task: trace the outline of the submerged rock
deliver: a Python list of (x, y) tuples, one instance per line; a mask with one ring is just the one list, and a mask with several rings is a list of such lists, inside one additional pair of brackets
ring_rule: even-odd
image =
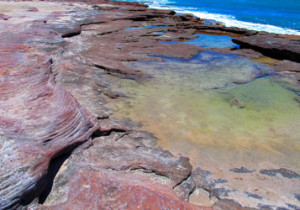
[[(151, 134), (139, 130), (138, 125), (128, 120), (123, 121), (109, 118), (113, 111), (104, 106), (108, 101), (127, 96), (112, 89), (107, 81), (108, 77), (135, 79), (145, 76), (144, 72), (130, 67), (125, 62), (144, 60), (161, 61), (159, 57), (150, 57), (149, 54), (187, 59), (204, 50), (196, 46), (181, 44), (169, 45), (161, 44), (157, 40), (171, 40), (190, 39), (203, 22), (188, 15), (175, 17), (173, 11), (147, 9), (145, 5), (134, 3), (87, 0), (69, 1), (50, 1), (44, 2), (13, 2), (1, 1), (0, 25), (0, 202), (0, 209), (30, 208), (35, 209), (140, 209), (207, 209), (188, 203), (189, 194), (197, 187), (208, 191), (218, 198), (210, 209), (242, 209), (242, 206), (232, 201), (223, 199), (228, 189), (214, 187), (214, 183), (207, 179), (209, 172), (198, 169), (193, 171), (188, 158), (178, 157), (156, 146), (156, 140)], [(222, 26), (214, 26), (216, 30), (230, 31), (248, 35), (252, 33), (236, 29), (226, 29)], [(144, 26), (169, 26), (169, 28), (145, 28)], [(129, 27), (142, 27), (142, 30), (125, 30)], [(166, 33), (158, 36), (154, 32)], [(187, 29), (195, 23), (195, 28)], [(234, 81), (244, 81), (242, 77)]]
[(276, 176), (278, 174), (282, 175), (284, 177), (291, 179), (296, 178), (294, 179), (299, 179), (300, 177), (300, 175), (295, 172), (284, 168), (279, 168), (281, 169), (266, 169), (260, 170), (260, 173), (263, 174), (270, 176)]
[(235, 98), (231, 101), (230, 105), (233, 106), (235, 106), (239, 108), (245, 108), (245, 107), (244, 103), (240, 100), (236, 98)]
[(240, 167), (242, 168), (234, 168), (229, 170), (235, 173), (252, 173), (256, 171), (254, 170), (250, 170), (244, 167)]

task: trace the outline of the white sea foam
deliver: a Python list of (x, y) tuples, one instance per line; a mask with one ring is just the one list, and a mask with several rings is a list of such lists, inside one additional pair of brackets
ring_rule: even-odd
[[(234, 16), (228, 15), (210, 13), (206, 12), (194, 11), (194, 8), (185, 8), (173, 7), (169, 7), (163, 6), (166, 4), (161, 1), (153, 1), (151, 2), (153, 3), (149, 4), (150, 8), (159, 9), (168, 9), (176, 11), (177, 13), (181, 13), (186, 14), (188, 13), (200, 18), (218, 21), (218, 22), (222, 22), (225, 26), (230, 27), (235, 27), (249, 29), (249, 30), (264, 31), (272, 33), (283, 34), (289, 34), (300, 35), (300, 31), (292, 29), (284, 28), (272, 25), (256, 23), (249, 22), (237, 20)], [(168, 2), (169, 3), (170, 2), (166, 0), (166, 2)]]

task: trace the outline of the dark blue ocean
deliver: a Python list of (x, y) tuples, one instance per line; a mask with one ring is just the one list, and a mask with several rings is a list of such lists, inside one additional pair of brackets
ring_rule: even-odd
[(139, 2), (148, 4), (153, 8), (162, 8), (175, 10), (179, 13), (191, 13), (198, 17), (203, 18), (210, 19), (222, 22), (227, 26), (231, 26), (251, 29), (254, 30), (265, 31), (284, 34), (296, 34), (300, 35), (300, 0), (134, 0)]

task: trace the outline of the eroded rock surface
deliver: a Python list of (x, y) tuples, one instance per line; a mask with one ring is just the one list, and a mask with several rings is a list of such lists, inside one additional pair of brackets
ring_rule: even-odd
[[(0, 146), (1, 150), (0, 175), (0, 209), (12, 208), (30, 203), (33, 199), (41, 194), (48, 182), (47, 177), (50, 161), (60, 155), (70, 152), (73, 148), (82, 143), (88, 141), (97, 124), (93, 116), (78, 103), (71, 94), (56, 84), (52, 69), (52, 59), (51, 54), (47, 53), (47, 44), (42, 43), (49, 43), (48, 47), (58, 45), (62, 40), (58, 33), (54, 31), (43, 30), (40, 25), (43, 24), (42, 19), (35, 22), (26, 22), (26, 18), (22, 15), (35, 11), (23, 9), (19, 10), (17, 4), (5, 4), (0, 8), (8, 11), (11, 22), (1, 21), (0, 48), (1, 57), (0, 86)], [(10, 9), (19, 11), (15, 14), (10, 14)], [(20, 24), (18, 18), (25, 18)]]
[(135, 209), (139, 208), (154, 209), (170, 209), (174, 208), (189, 209), (200, 209), (200, 208), (186, 203), (178, 199), (172, 188), (179, 184), (190, 175), (192, 168), (187, 158), (177, 158), (167, 151), (157, 148), (153, 148), (146, 146), (154, 143), (155, 139), (145, 133), (134, 130), (127, 130), (125, 125), (120, 132), (120, 124), (117, 129), (113, 127), (109, 135), (94, 138), (92, 146), (82, 152), (73, 154), (62, 168), (54, 182), (53, 193), (49, 196), (44, 204), (41, 208), (50, 209), (61, 209), (70, 208), (79, 209), (86, 208), (86, 204), (89, 203), (88, 209)]
[[(75, 37), (81, 33), (81, 28), (85, 25), (97, 24), (107, 21), (112, 21), (117, 18), (128, 19), (132, 5), (121, 14), (108, 12), (119, 7), (103, 5), (98, 7), (84, 4), (53, 3), (1, 2), (1, 34), (1, 65), (1, 81), (0, 85), (1, 97), (0, 122), (1, 164), (0, 175), (1, 179), (0, 202), (0, 209), (15, 208), (37, 202), (43, 203), (50, 190), (55, 173), (63, 162), (73, 150), (83, 143), (89, 145), (94, 138), (95, 154), (88, 150), (84, 153), (78, 153), (78, 158), (86, 159), (79, 164), (93, 164), (92, 158), (95, 164), (100, 164), (96, 172), (88, 166), (84, 168), (80, 166), (75, 170), (82, 169), (82, 173), (74, 174), (65, 182), (77, 184), (84, 182), (85, 178), (89, 179), (95, 191), (93, 195), (103, 199), (98, 205), (89, 201), (91, 197), (87, 196), (84, 204), (77, 203), (77, 209), (80, 205), (89, 206), (120, 208), (130, 197), (133, 201), (128, 204), (128, 208), (143, 207), (159, 207), (164, 204), (168, 209), (179, 205), (183, 208), (194, 209), (198, 208), (178, 199), (172, 187), (181, 182), (191, 173), (192, 168), (187, 158), (175, 158), (168, 152), (159, 149), (144, 147), (137, 151), (141, 142), (137, 141), (137, 145), (129, 145), (135, 142), (120, 143), (114, 139), (124, 127), (111, 129), (97, 120), (108, 117), (110, 111), (103, 108), (106, 98), (117, 97), (101, 79), (91, 80), (97, 74), (116, 69), (121, 72), (127, 72), (126, 66), (122, 66), (121, 59), (117, 59), (117, 66), (113, 66), (113, 51), (101, 60), (102, 53), (93, 53), (94, 46), (101, 50), (101, 43), (107, 43), (102, 52), (109, 47), (113, 49), (115, 44), (103, 36), (103, 40), (90, 40), (85, 46), (76, 44), (74, 49), (65, 38)], [(153, 183), (144, 175), (121, 174), (123, 170), (134, 170), (141, 169), (148, 173), (152, 172), (158, 176), (166, 176), (170, 184), (166, 186), (160, 183)], [(69, 188), (75, 194), (69, 196), (65, 208), (76, 205), (71, 198), (82, 197), (87, 192), (80, 185)], [(106, 198), (108, 191), (116, 191), (116, 195), (120, 196), (119, 203), (113, 202), (110, 198)], [(100, 31), (101, 35), (111, 33), (108, 24), (99, 27), (108, 29)], [(122, 136), (133, 135), (133, 138), (146, 140), (141, 134), (120, 134)], [(120, 52), (125, 55), (124, 61), (132, 58), (127, 53)], [(107, 138), (109, 142), (94, 137), (97, 136)], [(153, 17), (164, 15), (156, 11)], [(83, 60), (79, 51), (87, 54)], [(113, 25), (112, 30), (117, 31), (119, 26)], [(73, 49), (65, 53), (64, 48)], [(104, 157), (109, 158), (103, 163)], [(91, 28), (97, 33), (97, 29)], [(96, 146), (98, 140), (100, 145)], [(109, 57), (110, 62), (106, 63)]]
[(241, 47), (246, 48), (250, 48), (260, 52), (268, 56), (281, 59), (287, 59), (292, 61), (299, 62), (300, 52), (300, 38), (295, 38), (297, 39), (291, 38), (283, 37), (279, 35), (269, 34), (261, 34), (257, 35), (233, 39), (233, 42), (240, 45)]
[[(155, 138), (146, 132), (140, 131), (138, 125), (128, 120), (109, 119), (113, 111), (105, 107), (107, 101), (120, 97), (127, 97), (122, 93), (114, 91), (106, 79), (113, 76), (132, 79), (147, 78), (147, 74), (141, 70), (131, 69), (127, 62), (140, 60), (161, 61), (156, 55), (189, 59), (205, 48), (180, 43), (170, 45), (162, 44), (157, 41), (185, 40), (195, 38), (193, 34), (198, 30), (205, 32), (234, 33), (238, 36), (254, 35), (256, 32), (220, 26), (205, 26), (202, 20), (188, 16), (174, 16), (174, 12), (162, 10), (150, 10), (144, 5), (133, 3), (85, 0), (78, 2), (69, 1), (45, 2), (11, 2), (1, 1), (0, 6), (0, 194), (0, 209), (19, 208), (25, 206), (34, 209), (158, 209), (206, 209), (201, 204), (195, 205), (188, 203), (190, 195), (197, 189), (202, 189), (211, 195), (210, 209), (243, 209), (236, 201), (225, 199), (229, 189), (217, 188), (215, 184), (217, 181), (209, 178), (209, 173), (199, 169), (193, 170), (188, 158), (174, 156), (169, 152), (157, 147)], [(225, 49), (226, 52), (238, 52), (238, 49)], [(261, 57), (259, 53), (252, 54)]]

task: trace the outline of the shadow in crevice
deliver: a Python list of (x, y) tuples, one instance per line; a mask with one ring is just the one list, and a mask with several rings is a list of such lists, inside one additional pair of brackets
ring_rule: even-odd
[(23, 194), (22, 199), (21, 197), (20, 205), (25, 206), (29, 205), (31, 203), (37, 198), (38, 198), (38, 202), (39, 204), (43, 204), (47, 198), (50, 193), (51, 192), (54, 180), (55, 177), (60, 168), (63, 164), (70, 156), (72, 152), (73, 149), (69, 148), (60, 155), (54, 158), (50, 161), (48, 169), (47, 174), (38, 181), (33, 188), (29, 189), (27, 193)]
[[(64, 149), (55, 157), (50, 161), (47, 172), (41, 179), (36, 182), (36, 184), (32, 184), (32, 185), (27, 187), (28, 191), (23, 194), (18, 205), (26, 206), (30, 204), (35, 200), (37, 200), (39, 204), (43, 204), (44, 203), (51, 192), (53, 185), (55, 177), (57, 174), (59, 170), (66, 160), (70, 157), (72, 153), (78, 146), (82, 145), (82, 142), (79, 142)], [(126, 132), (126, 130), (115, 128), (114, 128), (107, 131), (95, 130), (91, 135), (91, 139), (103, 136), (108, 136), (113, 132), (118, 132), (122, 133)]]
[(120, 128), (113, 128), (111, 129), (110, 129), (106, 131), (97, 130), (93, 132), (93, 134), (91, 136), (92, 139), (99, 138), (97, 137), (107, 136), (112, 135), (110, 134), (114, 132), (119, 133), (123, 133), (128, 132), (128, 130)]
[(39, 204), (43, 204), (47, 198), (51, 191), (53, 186), (54, 179), (59, 170), (63, 164), (69, 157), (71, 154), (70, 152), (69, 154), (65, 154), (57, 157), (51, 160), (49, 166), (48, 172), (46, 176), (44, 178), (45, 182), (44, 184), (44, 188), (39, 197), (39, 201), (38, 202)]

